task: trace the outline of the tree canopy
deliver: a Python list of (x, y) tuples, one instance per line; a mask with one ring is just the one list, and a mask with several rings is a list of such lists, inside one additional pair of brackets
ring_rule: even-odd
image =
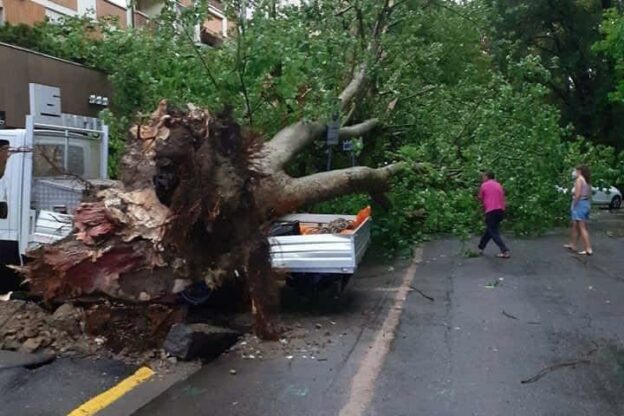
[[(385, 0), (317, 0), (278, 8), (273, 1), (257, 1), (253, 15), (242, 19), (236, 1), (226, 3), (238, 28), (219, 49), (195, 45), (192, 34), (194, 25), (205, 17), (203, 3), (180, 13), (171, 1), (150, 28), (119, 31), (111, 22), (92, 22), (82, 19), (68, 19), (59, 25), (47, 23), (34, 28), (36, 49), (73, 59), (108, 72), (116, 93), (106, 116), (114, 134), (112, 158), (119, 154), (129, 124), (141, 113), (153, 109), (162, 97), (178, 103), (190, 102), (209, 107), (230, 106), (247, 127), (270, 137), (295, 120), (328, 120), (337, 109), (336, 98), (363, 65), (367, 66), (366, 87), (347, 107), (340, 109), (340, 120), (352, 124), (369, 123), (361, 135), (350, 133), (352, 153), (339, 146), (333, 149), (332, 167), (337, 168), (358, 164), (376, 167), (402, 160), (408, 167), (397, 179), (389, 198), (392, 208), (376, 217), (376, 231), (388, 245), (403, 247), (426, 234), (444, 232), (466, 235), (479, 224), (480, 212), (475, 196), (481, 170), (493, 169), (508, 191), (510, 226), (521, 234), (538, 233), (566, 218), (568, 201), (554, 187), (569, 185), (571, 167), (579, 163), (591, 164), (598, 182), (618, 180), (622, 162), (613, 145), (619, 145), (621, 100), (623, 87), (622, 18), (616, 11), (609, 12), (602, 26), (605, 40), (592, 47), (602, 37), (599, 27), (609, 2), (585, 0), (503, 2), (488, 0), (461, 2), (442, 0), (391, 1), (392, 12), (382, 26), (375, 28)], [(291, 176), (301, 176), (326, 170), (328, 155), (324, 141), (318, 141), (286, 166)], [(354, 212), (369, 203), (367, 195), (346, 197), (309, 208), (333, 212)], [(23, 28), (0, 28), (0, 39), (27, 37)], [(371, 47), (371, 34), (381, 31)]]

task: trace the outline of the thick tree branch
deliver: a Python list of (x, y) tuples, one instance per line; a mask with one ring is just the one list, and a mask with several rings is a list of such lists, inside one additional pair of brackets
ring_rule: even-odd
[(348, 6), (341, 10), (334, 14), (336, 15), (333, 16), (338, 17), (339, 17), (343, 15), (352, 9), (353, 9), (354, 5), (348, 5)]
[(354, 76), (344, 90), (340, 93), (338, 98), (340, 102), (341, 110), (344, 110), (351, 101), (358, 93), (361, 89), (363, 87), (366, 76), (367, 68), (367, 64), (361, 64), (356, 68)]
[[(260, 162), (265, 172), (269, 173), (278, 171), (301, 150), (316, 139), (322, 136), (326, 131), (326, 124), (318, 122), (311, 123), (298, 122), (287, 127), (281, 130), (274, 138), (264, 145), (263, 152), (263, 157)], [(379, 119), (370, 119), (358, 124), (346, 127), (340, 128), (340, 138), (346, 138), (359, 137), (369, 132), (379, 125)]]
[(344, 127), (340, 129), (340, 138), (346, 138), (359, 137), (369, 132), (379, 125), (379, 119), (374, 118), (355, 125)]
[(295, 155), (304, 148), (316, 138), (322, 135), (326, 129), (326, 124), (319, 122), (308, 122), (301, 121), (288, 126), (278, 132), (274, 138), (265, 144), (263, 150), (262, 167), (268, 172), (273, 172), (277, 171)]
[(349, 111), (346, 115), (342, 120), (341, 125), (341, 127), (344, 127), (348, 125), (355, 112), (357, 106), (353, 103)]
[(355, 193), (380, 193), (385, 191), (389, 185), (390, 178), (399, 171), (405, 168), (404, 164), (400, 163), (386, 166), (381, 168), (359, 167), (329, 171), (291, 180), (285, 187), (282, 194), (284, 200), (287, 205), (302, 206), (332, 199), (343, 195)]
[[(367, 50), (368, 55), (375, 61), (379, 59), (380, 53), (380, 37), (385, 32), (387, 25), (387, 21), (394, 8), (393, 0), (385, 0), (384, 4), (377, 17)], [(353, 77), (343, 91), (339, 95), (339, 99), (342, 112), (353, 99), (362, 89), (365, 83), (368, 67), (367, 63), (362, 63), (356, 67)]]

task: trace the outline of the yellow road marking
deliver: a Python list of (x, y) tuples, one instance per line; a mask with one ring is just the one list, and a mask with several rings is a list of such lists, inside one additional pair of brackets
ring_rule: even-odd
[(147, 380), (156, 373), (148, 367), (142, 367), (136, 371), (136, 372), (108, 390), (96, 396), (84, 403), (79, 407), (68, 414), (67, 416), (90, 416), (95, 414), (109, 405), (140, 384)]

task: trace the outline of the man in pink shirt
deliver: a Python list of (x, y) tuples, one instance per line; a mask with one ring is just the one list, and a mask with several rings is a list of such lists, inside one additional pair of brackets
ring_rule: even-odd
[(483, 174), (479, 195), (481, 201), (485, 212), (485, 219), (486, 229), (479, 245), (479, 249), (481, 254), (491, 239), (499, 246), (500, 252), (497, 257), (506, 259), (510, 258), (510, 253), (502, 239), (500, 233), (500, 223), (503, 221), (506, 207), (504, 190), (500, 183), (495, 180), (495, 176), (493, 172), (488, 171)]

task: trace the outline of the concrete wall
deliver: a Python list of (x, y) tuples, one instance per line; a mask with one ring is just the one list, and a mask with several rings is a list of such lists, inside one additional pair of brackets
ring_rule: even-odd
[(106, 96), (110, 98), (112, 94), (112, 89), (105, 74), (82, 66), (0, 43), (0, 111), (5, 111), (7, 126), (15, 128), (24, 127), (26, 116), (29, 112), (29, 93), (28, 84), (32, 82), (61, 88), (61, 104), (62, 112), (67, 113), (96, 117), (103, 107), (88, 104), (88, 98), (90, 94)]

